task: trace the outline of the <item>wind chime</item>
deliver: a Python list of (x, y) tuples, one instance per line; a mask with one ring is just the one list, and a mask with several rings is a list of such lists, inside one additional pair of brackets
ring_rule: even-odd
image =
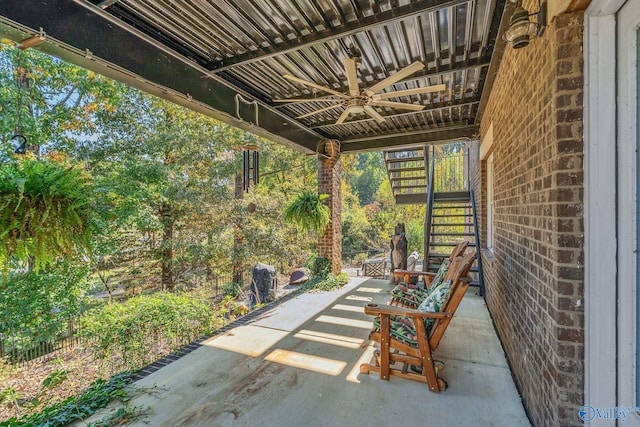
[(254, 145), (247, 145), (242, 147), (243, 153), (243, 188), (245, 192), (249, 191), (251, 184), (256, 185), (259, 183), (259, 147)]
[(27, 139), (24, 135), (21, 121), (22, 105), (22, 89), (24, 85), (24, 79), (26, 79), (24, 68), (18, 62), (16, 73), (17, 92), (16, 107), (16, 124), (13, 135), (10, 140), (12, 142), (16, 142), (18, 146), (13, 153), (21, 155), (26, 154), (27, 148)]
[(23, 99), (22, 93), (24, 88), (28, 91), (29, 87), (28, 76), (26, 72), (26, 68), (24, 64), (22, 51), (35, 46), (43, 42), (45, 38), (44, 34), (41, 30), (41, 34), (35, 36), (25, 40), (16, 46), (19, 51), (17, 54), (16, 74), (15, 78), (17, 87), (16, 112), (16, 124), (14, 134), (9, 141), (15, 141), (18, 145), (14, 152), (15, 154), (22, 155), (27, 154), (27, 139), (24, 133), (21, 120), (23, 107), (22, 103)]

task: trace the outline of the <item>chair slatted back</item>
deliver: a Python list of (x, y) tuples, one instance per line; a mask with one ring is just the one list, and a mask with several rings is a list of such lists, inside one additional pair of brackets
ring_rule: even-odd
[[(475, 251), (453, 260), (450, 270), (454, 271), (452, 278), (452, 284), (446, 300), (442, 307), (441, 311), (446, 312), (455, 313), (461, 301), (469, 286), (469, 281), (465, 280), (475, 260)], [(452, 318), (450, 317), (443, 319), (436, 319), (431, 329), (429, 339), (429, 345), (432, 351), (436, 349), (446, 329)]]

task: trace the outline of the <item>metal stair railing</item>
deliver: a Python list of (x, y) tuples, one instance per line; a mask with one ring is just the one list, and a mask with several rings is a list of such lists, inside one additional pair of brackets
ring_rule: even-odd
[(435, 158), (432, 156), (430, 164), (429, 181), (426, 205), (424, 231), (424, 252), (423, 271), (427, 271), (429, 260), (431, 233), (432, 214), (434, 201), (434, 180)]
[(478, 269), (479, 293), (480, 296), (484, 296), (485, 292), (484, 283), (484, 279), (482, 263), (481, 248), (480, 239), (478, 231), (478, 223), (476, 209), (475, 199), (473, 190), (470, 190), (470, 196), (472, 209), (474, 228), (475, 239), (476, 245), (476, 254)]

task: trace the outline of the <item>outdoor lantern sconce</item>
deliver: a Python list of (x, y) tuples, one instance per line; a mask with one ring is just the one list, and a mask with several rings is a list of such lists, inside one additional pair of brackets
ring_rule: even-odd
[[(512, 43), (514, 49), (519, 49), (528, 45), (530, 40), (543, 35), (546, 27), (547, 19), (547, 5), (546, 1), (542, 2), (538, 0), (538, 11), (534, 13), (530, 13), (522, 7), (521, 0), (510, 0), (514, 3), (519, 4), (511, 17), (508, 28), (504, 35), (504, 39), (508, 42)], [(529, 17), (536, 16), (536, 21), (531, 21)]]

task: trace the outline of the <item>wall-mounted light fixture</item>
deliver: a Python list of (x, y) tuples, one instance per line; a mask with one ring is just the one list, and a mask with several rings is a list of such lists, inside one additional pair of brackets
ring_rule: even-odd
[[(509, 27), (504, 35), (504, 39), (508, 42), (512, 43), (514, 49), (518, 49), (527, 46), (530, 40), (543, 35), (547, 24), (547, 5), (546, 1), (538, 0), (538, 12), (530, 13), (522, 7), (522, 0), (510, 0), (517, 5), (516, 9), (510, 19)], [(536, 17), (536, 21), (532, 21), (530, 17)]]

